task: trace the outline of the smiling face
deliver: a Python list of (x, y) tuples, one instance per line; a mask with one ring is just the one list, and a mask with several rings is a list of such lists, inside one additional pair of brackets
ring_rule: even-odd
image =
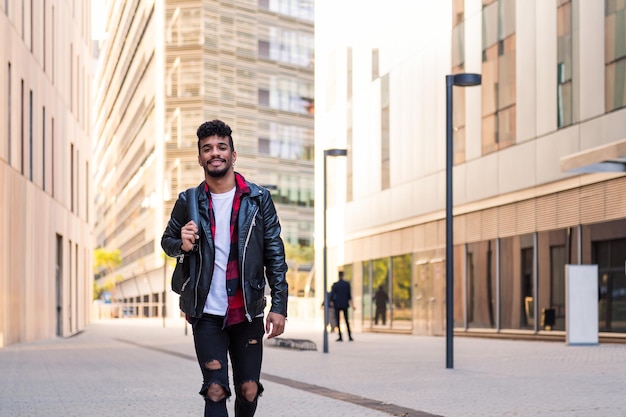
[(200, 140), (198, 160), (199, 164), (203, 167), (206, 178), (210, 177), (218, 179), (223, 178), (230, 172), (234, 172), (233, 167), (236, 157), (236, 151), (231, 150), (229, 142), (229, 138), (214, 135)]

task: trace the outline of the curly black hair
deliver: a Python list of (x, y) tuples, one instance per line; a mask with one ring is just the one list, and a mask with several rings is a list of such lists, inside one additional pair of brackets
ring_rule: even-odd
[(232, 130), (229, 125), (220, 120), (216, 119), (214, 120), (205, 122), (198, 127), (197, 131), (198, 143), (197, 141), (198, 150), (200, 154), (200, 144), (201, 140), (214, 135), (225, 138), (228, 137), (230, 146), (232, 151), (234, 151), (234, 143), (232, 137)]

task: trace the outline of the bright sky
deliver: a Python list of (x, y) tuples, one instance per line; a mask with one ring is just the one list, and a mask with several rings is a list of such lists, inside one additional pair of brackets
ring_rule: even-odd
[[(315, 0), (316, 16), (321, 18), (316, 23), (316, 27), (323, 22), (345, 30), (332, 32), (334, 39), (329, 41), (336, 43), (336, 36), (344, 36), (344, 42), (353, 46), (361, 44), (371, 47), (382, 47), (391, 40), (396, 43), (400, 41), (412, 44), (428, 43), (428, 35), (437, 32), (439, 21), (442, 11), (446, 17), (450, 15), (449, 6), (444, 7), (436, 1), (428, 0), (392, 0), (378, 1), (348, 0)], [(419, 34), (413, 38), (405, 36)]]
[(105, 6), (106, 0), (91, 0), (91, 10), (92, 16), (91, 21), (92, 35), (92, 39), (95, 40), (103, 39), (105, 35)]

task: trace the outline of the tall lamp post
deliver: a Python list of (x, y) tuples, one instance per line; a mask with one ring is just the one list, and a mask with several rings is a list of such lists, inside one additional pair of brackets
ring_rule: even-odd
[(453, 85), (463, 87), (481, 85), (481, 75), (472, 73), (462, 73), (453, 75), (446, 75), (446, 368), (453, 369), (453, 339), (454, 317), (453, 298), (454, 292), (453, 231), (453, 158), (454, 154), (453, 149)]
[(327, 157), (346, 156), (348, 151), (345, 149), (340, 149), (334, 148), (324, 150), (324, 163), (323, 182), (324, 186), (323, 205), (323, 280), (324, 302), (324, 321), (323, 344), (323, 352), (328, 354), (328, 331), (327, 326), (329, 318), (329, 302), (327, 288), (327, 221)]

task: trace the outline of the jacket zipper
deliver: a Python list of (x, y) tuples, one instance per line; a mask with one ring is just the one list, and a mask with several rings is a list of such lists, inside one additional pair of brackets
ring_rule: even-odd
[[(181, 293), (184, 291), (190, 280), (190, 277), (187, 277), (187, 278), (184, 282), (181, 288)], [(178, 263), (183, 263), (185, 255), (184, 254), (178, 256)]]
[(254, 212), (252, 218), (252, 222), (248, 231), (245, 242), (243, 255), (242, 258), (241, 277), (242, 291), (244, 300), (245, 316), (250, 323), (252, 319), (249, 313), (248, 308), (246, 297), (245, 276), (245, 262), (247, 249), (253, 228), (256, 224), (256, 215), (259, 209), (258, 206)]

